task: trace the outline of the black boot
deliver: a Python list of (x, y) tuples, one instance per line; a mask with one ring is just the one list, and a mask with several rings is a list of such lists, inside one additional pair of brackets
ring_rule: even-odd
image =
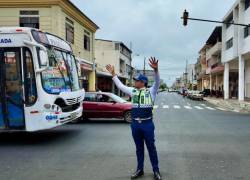
[(154, 179), (157, 180), (162, 180), (162, 177), (159, 171), (155, 171), (157, 172), (154, 172)]
[(137, 170), (136, 172), (132, 174), (131, 179), (136, 179), (144, 175), (144, 171), (142, 170)]

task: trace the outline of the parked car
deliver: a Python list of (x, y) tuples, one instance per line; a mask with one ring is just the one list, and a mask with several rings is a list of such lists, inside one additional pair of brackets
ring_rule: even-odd
[(174, 89), (168, 89), (168, 92), (171, 93), (176, 92), (176, 90)]
[(83, 119), (104, 119), (112, 118), (117, 119), (123, 119), (127, 122), (131, 122), (131, 116), (132, 104), (116, 95), (112, 93), (102, 92), (86, 92), (85, 97), (83, 104)]
[(204, 94), (203, 96), (203, 92), (197, 91), (198, 90), (194, 91), (188, 91), (188, 93), (187, 97), (193, 100), (203, 100)]
[(204, 89), (203, 92), (202, 92), (204, 97), (210, 96), (211, 94), (210, 89)]

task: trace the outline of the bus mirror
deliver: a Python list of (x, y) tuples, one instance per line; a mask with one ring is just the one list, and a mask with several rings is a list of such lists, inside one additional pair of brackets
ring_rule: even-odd
[(39, 51), (40, 61), (40, 65), (43, 66), (48, 66), (48, 57), (46, 51), (40, 49)]

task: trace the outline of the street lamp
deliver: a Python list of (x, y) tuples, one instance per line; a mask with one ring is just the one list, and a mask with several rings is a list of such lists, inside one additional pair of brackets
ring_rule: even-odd
[(183, 19), (183, 25), (186, 26), (188, 25), (188, 20), (198, 21), (209, 22), (214, 23), (218, 23), (230, 25), (235, 25), (239, 26), (250, 27), (250, 24), (245, 24), (230, 22), (221, 21), (211, 20), (206, 19), (190, 18), (189, 16), (189, 12), (186, 11), (188, 10), (184, 10), (183, 14), (184, 15), (180, 18)]

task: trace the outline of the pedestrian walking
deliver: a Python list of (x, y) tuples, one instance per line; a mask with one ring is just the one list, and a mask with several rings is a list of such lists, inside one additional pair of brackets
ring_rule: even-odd
[(155, 74), (155, 82), (151, 88), (147, 88), (148, 83), (148, 79), (145, 75), (141, 74), (134, 78), (135, 82), (134, 87), (128, 87), (123, 84), (119, 79), (115, 72), (114, 66), (110, 65), (106, 65), (106, 69), (112, 74), (114, 82), (119, 89), (130, 96), (132, 100), (132, 111), (131, 115), (132, 119), (131, 127), (132, 133), (136, 148), (137, 162), (137, 168), (136, 172), (132, 174), (131, 179), (136, 179), (144, 175), (144, 142), (145, 142), (149, 155), (152, 166), (153, 171), (155, 180), (161, 180), (162, 178), (159, 170), (157, 150), (155, 144), (155, 136), (154, 132), (155, 128), (153, 121), (153, 109), (154, 103), (160, 84), (160, 78), (158, 70), (158, 60), (152, 56), (149, 60), (150, 67), (154, 70)]

